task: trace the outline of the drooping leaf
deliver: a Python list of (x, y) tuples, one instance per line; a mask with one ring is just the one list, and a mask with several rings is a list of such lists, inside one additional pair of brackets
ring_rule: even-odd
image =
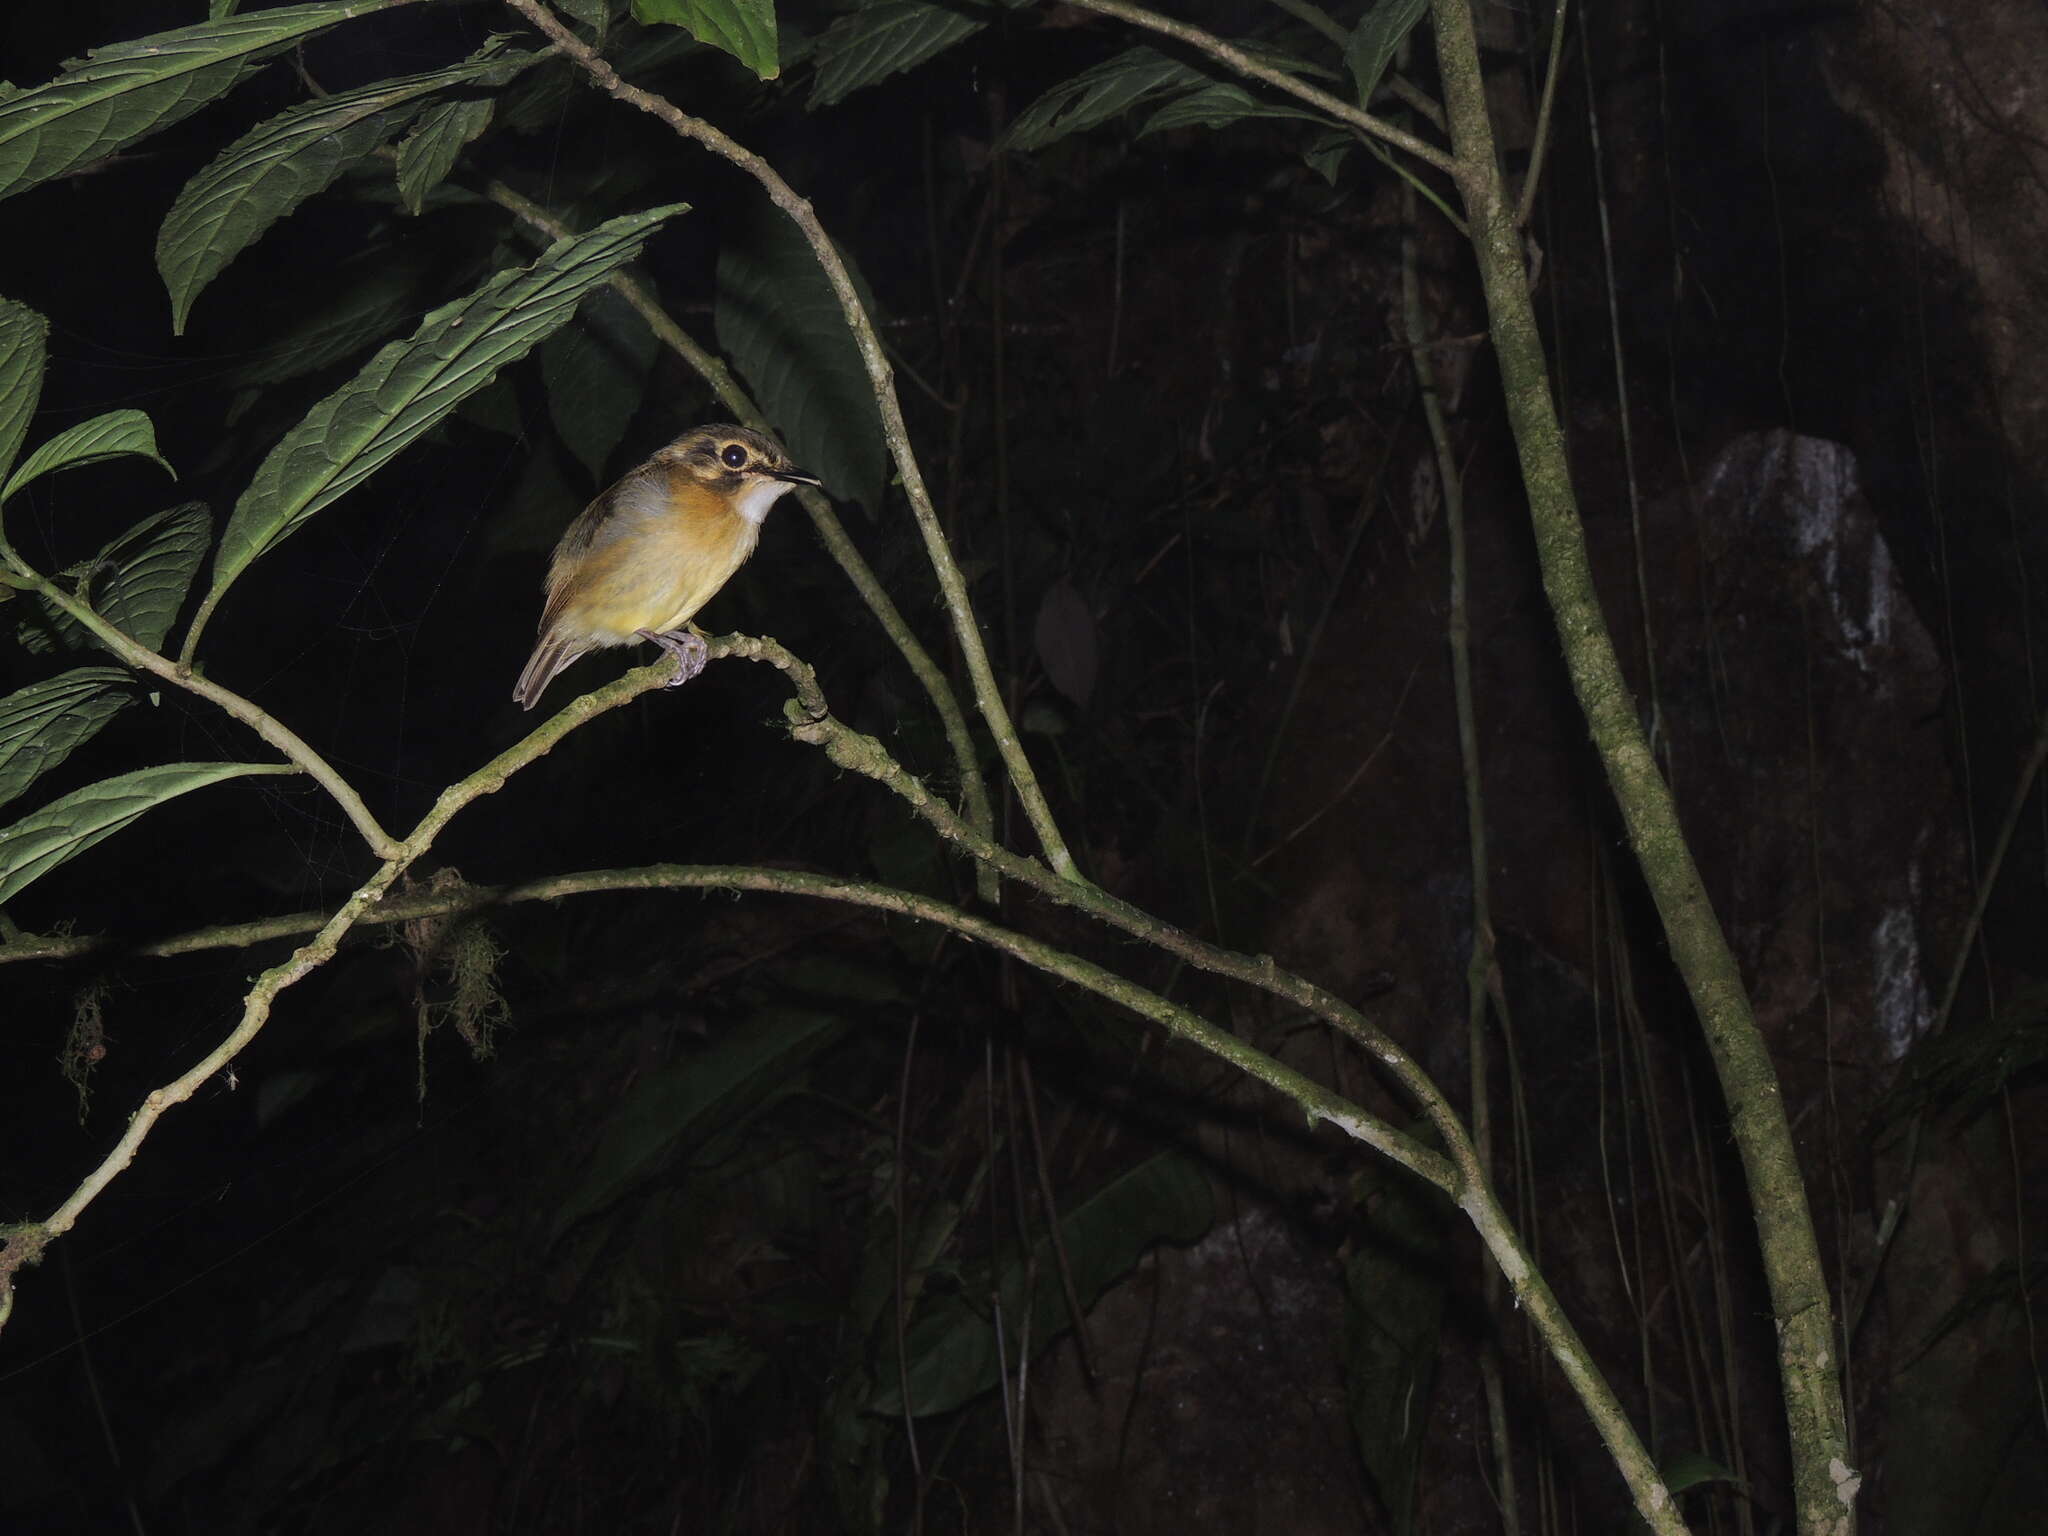
[(1188, 127), (1220, 128), (1248, 118), (1276, 118), (1325, 122), (1323, 115), (1307, 109), (1259, 99), (1237, 82), (1216, 80), (1163, 105), (1145, 122), (1139, 136)]
[(1092, 692), (1098, 661), (1096, 626), (1093, 611), (1071, 579), (1063, 575), (1044, 592), (1034, 624), (1034, 644), (1052, 686), (1078, 706), (1085, 707)]
[(10, 900), (40, 877), (119, 831), (156, 805), (199, 788), (233, 778), (298, 772), (290, 764), (182, 763), (150, 767), (107, 779), (68, 794), (0, 831), (0, 904)]
[(1732, 1471), (1699, 1451), (1683, 1451), (1669, 1457), (1659, 1469), (1662, 1480), (1670, 1493), (1676, 1495), (1710, 1482), (1726, 1482), (1738, 1485), (1743, 1481)]
[(1411, 1530), (1413, 1490), (1423, 1444), (1437, 1352), (1441, 1347), (1446, 1288), (1443, 1270), (1444, 1202), (1430, 1190), (1383, 1163), (1359, 1176), (1356, 1231), (1344, 1272), (1345, 1324), (1342, 1354), (1350, 1422), (1364, 1463), (1398, 1534)]
[(1353, 133), (1345, 130), (1331, 130), (1315, 137), (1302, 152), (1306, 163), (1331, 186), (1336, 185), (1342, 163), (1356, 143)]
[(704, 43), (728, 53), (764, 81), (779, 75), (778, 36), (773, 0), (634, 0), (633, 13), (636, 20), (648, 24), (668, 24), (682, 27)]
[[(1214, 1218), (1209, 1180), (1193, 1162), (1178, 1154), (1165, 1152), (1122, 1175), (1063, 1216), (1061, 1230), (1078, 1299), (1084, 1309), (1158, 1243), (1191, 1243), (1207, 1232)], [(910, 1412), (922, 1416), (950, 1411), (997, 1383), (998, 1356), (984, 1283), (943, 1299), (913, 1325), (907, 1339)], [(1068, 1327), (1067, 1310), (1050, 1244), (1041, 1239), (1036, 1256), (1037, 1291), (1031, 1307), (1028, 1333), (1035, 1347), (1052, 1342)], [(1021, 1335), (1025, 1310), (1024, 1265), (1015, 1262), (1005, 1267), (999, 1285), (1010, 1348)], [(870, 1412), (893, 1417), (902, 1413), (903, 1393), (896, 1373), (890, 1371), (868, 1406)]]
[[(501, 94), (496, 121), (500, 132), (553, 134), (559, 130), (571, 103), (590, 99), (587, 76), (573, 60), (558, 56), (553, 61), (530, 71)], [(706, 45), (681, 27), (624, 28), (606, 47), (607, 62), (629, 83), (642, 82), (669, 70), (677, 61), (700, 53)]]
[(428, 194), (444, 181), (464, 146), (481, 135), (491, 122), (495, 104), (487, 98), (439, 102), (427, 107), (399, 146), (396, 175), (402, 205), (417, 217)]
[(687, 206), (674, 204), (611, 220), (586, 233), (555, 242), (528, 268), (502, 271), (467, 296), (430, 312), (410, 338), (384, 346), (351, 381), (322, 400), (269, 453), (238, 502), (216, 553), (210, 590), (185, 644), (187, 651), (224, 591), (252, 562), (324, 507), (353, 489), (569, 318), (584, 295), (637, 255), (649, 234)]
[(159, 512), (109, 543), (100, 553), (88, 591), (93, 606), (113, 625), (152, 650), (160, 650), (190, 589), (210, 541), (212, 525), (206, 505), (190, 501)]
[(566, 446), (585, 465), (594, 481), (604, 481), (607, 462), (643, 399), (658, 344), (651, 330), (616, 293), (598, 292), (579, 310), (576, 323), (560, 328), (541, 345), (540, 366), (551, 417)]
[[(1258, 101), (1237, 82), (1217, 80), (1198, 67), (1140, 45), (1092, 67), (1045, 92), (1014, 121), (998, 142), (998, 150), (1033, 150), (1073, 133), (1094, 128), (1141, 104), (1171, 95), (1194, 98), (1179, 114), (1165, 107), (1146, 126), (1145, 133), (1178, 126), (1217, 126), (1249, 116), (1303, 117), (1321, 121), (1320, 113)], [(1293, 75), (1332, 78), (1330, 70), (1268, 43), (1241, 42), (1240, 49), (1271, 68)]]
[(157, 451), (153, 429), (148, 417), (138, 410), (124, 409), (110, 412), (77, 425), (48, 440), (30, 454), (0, 488), (0, 503), (12, 498), (21, 488), (42, 475), (60, 469), (74, 468), (116, 457), (133, 455), (152, 459), (175, 478), (175, 472)]
[[(822, 478), (833, 494), (878, 511), (886, 483), (887, 458), (877, 409), (866, 371), (834, 292), (800, 231), (777, 210), (763, 201), (725, 233), (718, 260), (714, 326), (718, 342), (736, 364), (797, 462)], [(871, 319), (880, 319), (870, 293), (856, 270), (855, 287)]]
[(997, 12), (994, 7), (963, 0), (951, 5), (922, 0), (877, 0), (841, 17), (816, 40), (817, 70), (809, 104), (814, 109), (836, 103), (857, 90), (922, 63), (986, 26)]
[(318, 296), (292, 295), (296, 311), (263, 347), (224, 377), (238, 386), (269, 385), (325, 369), (382, 343), (403, 326), (416, 323), (429, 292), (442, 292), (475, 279), (476, 266), (468, 266), (437, 290), (428, 285), (439, 273), (430, 271), (418, 260), (421, 241), (375, 243), (355, 252), (327, 274)]
[(614, 0), (557, 0), (558, 7), (573, 19), (602, 33), (610, 24)]
[(1070, 134), (1097, 127), (1139, 104), (1169, 91), (1199, 85), (1206, 79), (1192, 66), (1142, 45), (1129, 49), (1049, 89), (1015, 119), (999, 140), (998, 149), (1027, 151), (1041, 148)]
[(0, 479), (6, 476), (18, 454), (39, 398), (46, 357), (47, 320), (40, 313), (16, 301), (0, 299)]
[(1428, 0), (1378, 0), (1358, 23), (1346, 48), (1346, 63), (1353, 77), (1358, 104), (1367, 105), (1403, 41), (1428, 8)]
[(557, 1237), (581, 1219), (608, 1206), (644, 1178), (668, 1164), (680, 1147), (696, 1144), (757, 1110), (763, 1103), (802, 1086), (801, 1068), (845, 1031), (849, 1022), (838, 1014), (793, 1010), (775, 1012), (754, 1020), (696, 1056), (644, 1076), (608, 1120), (608, 1128), (577, 1186), (556, 1212), (552, 1229)]
[(343, 171), (394, 137), (434, 93), (487, 78), (503, 79), (535, 60), (535, 55), (506, 53), (495, 42), (470, 60), (443, 69), (390, 80), (306, 102), (260, 124), (230, 145), (185, 185), (162, 224), (156, 243), (156, 262), (172, 301), (173, 331), (182, 334), (193, 302), (210, 282), (273, 224), (332, 183)]
[(57, 80), (31, 88), (0, 87), (0, 198), (7, 197), (111, 153), (187, 117), (227, 93), (256, 64), (319, 31), (347, 19), (386, 8), (393, 0), (327, 0), (208, 22), (110, 45), (69, 64)]
[(129, 675), (120, 668), (96, 666), (76, 668), (0, 698), (0, 805), (9, 802), (99, 731), (110, 718), (135, 697), (125, 686)]

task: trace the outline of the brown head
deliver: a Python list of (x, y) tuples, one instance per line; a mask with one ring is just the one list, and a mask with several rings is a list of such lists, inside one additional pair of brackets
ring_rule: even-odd
[(761, 433), (730, 423), (704, 426), (687, 432), (656, 453), (655, 462), (680, 470), (705, 489), (717, 495), (745, 520), (758, 526), (778, 498), (796, 485), (820, 486), (819, 478), (796, 467), (774, 442)]

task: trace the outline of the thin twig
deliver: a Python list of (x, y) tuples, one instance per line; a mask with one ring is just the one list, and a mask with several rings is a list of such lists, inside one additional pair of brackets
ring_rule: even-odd
[(254, 703), (135, 641), (58, 583), (34, 570), (8, 545), (0, 541), (0, 557), (25, 589), (34, 590), (84, 627), (123, 662), (212, 703), (256, 733), (326, 790), (378, 858), (392, 858), (399, 845), (380, 825), (356, 790), (314, 749), (280, 721)]

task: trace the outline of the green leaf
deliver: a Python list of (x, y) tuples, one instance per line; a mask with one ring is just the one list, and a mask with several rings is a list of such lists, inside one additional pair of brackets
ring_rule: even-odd
[(1404, 39), (1428, 9), (1428, 0), (1379, 0), (1358, 24), (1346, 48), (1346, 63), (1353, 76), (1359, 105), (1367, 105)]
[[(293, 309), (280, 309), (280, 318), (289, 317), (249, 360), (222, 377), (237, 385), (268, 385), (320, 371), (378, 345), (403, 325), (415, 324), (434, 276), (422, 263), (420, 238), (401, 229), (399, 240), (374, 244), (356, 251), (324, 275), (318, 296), (293, 295)], [(479, 263), (465, 263), (462, 271), (435, 292), (472, 280)]]
[(1144, 125), (1139, 136), (1188, 127), (1220, 128), (1247, 118), (1290, 119), (1325, 122), (1323, 115), (1309, 110), (1259, 100), (1238, 83), (1218, 81), (1210, 83), (1161, 107)]
[(571, 18), (602, 33), (611, 24), (612, 0), (557, 0), (557, 8), (568, 14)]
[[(1179, 1153), (1154, 1156), (1112, 1182), (1063, 1217), (1061, 1229), (1076, 1292), (1084, 1309), (1127, 1272), (1158, 1242), (1192, 1243), (1206, 1233), (1214, 1220), (1208, 1176)], [(912, 1326), (906, 1341), (911, 1412), (920, 1416), (948, 1412), (997, 1384), (998, 1360), (992, 1323), (986, 1314), (986, 1281), (944, 1298)], [(1028, 1328), (1034, 1349), (1052, 1343), (1070, 1324), (1051, 1244), (1041, 1238), (1035, 1253), (1036, 1290)], [(1013, 1263), (1005, 1267), (1000, 1282), (1006, 1336), (1012, 1349), (1020, 1336), (1025, 1307), (1023, 1264)], [(894, 1417), (903, 1411), (901, 1384), (892, 1371), (868, 1405), (868, 1412)]]
[(1035, 150), (1066, 136), (1099, 126), (1135, 106), (1171, 90), (1198, 86), (1207, 80), (1196, 68), (1141, 45), (1127, 50), (1046, 91), (1012, 122), (997, 144), (1000, 150)]
[(6, 475), (18, 454), (37, 403), (46, 361), (47, 320), (40, 313), (15, 301), (0, 299), (0, 478)]
[[(866, 370), (833, 290), (800, 231), (773, 206), (761, 200), (725, 234), (718, 261), (714, 324), (717, 340), (743, 374), (767, 417), (779, 427), (796, 462), (820, 476), (836, 495), (879, 511), (887, 481), (887, 458), (878, 412)], [(855, 287), (872, 320), (880, 315), (863, 280), (854, 272)]]
[[(211, 539), (212, 522), (206, 505), (190, 501), (154, 515), (111, 542), (100, 552), (89, 589), (92, 606), (116, 627), (151, 650), (160, 650), (190, 589)], [(113, 573), (102, 581), (97, 574), (111, 567)]]
[(481, 99), (440, 102), (426, 108), (398, 148), (397, 183), (403, 205), (415, 217), (420, 213), (426, 196), (446, 178), (464, 146), (481, 135), (491, 122), (495, 103)]
[(0, 85), (0, 198), (10, 196), (107, 155), (187, 117), (227, 93), (258, 62), (337, 22), (388, 7), (376, 0), (326, 0), (322, 3), (277, 8), (242, 17), (229, 17), (111, 45), (68, 64), (63, 74), (46, 85), (24, 89)]
[(1331, 130), (1316, 137), (1302, 152), (1306, 163), (1333, 188), (1337, 183), (1342, 163), (1357, 142), (1349, 130)]
[(558, 1237), (581, 1219), (609, 1206), (645, 1177), (666, 1167), (682, 1146), (699, 1142), (801, 1085), (804, 1065), (846, 1031), (848, 1020), (836, 1014), (805, 1011), (774, 1011), (756, 1018), (698, 1055), (642, 1077), (630, 1094), (608, 1117), (606, 1133), (572, 1194), (555, 1213), (552, 1233)]
[(12, 498), (21, 488), (42, 475), (59, 469), (74, 468), (116, 457), (132, 455), (152, 459), (176, 479), (175, 471), (158, 453), (149, 417), (137, 410), (123, 408), (74, 426), (47, 441), (29, 455), (0, 490), (0, 503)]
[(597, 481), (604, 482), (606, 465), (643, 400), (658, 344), (651, 330), (621, 297), (608, 291), (593, 295), (578, 313), (576, 322), (557, 331), (540, 346), (540, 368), (551, 417), (564, 443)]
[(120, 668), (93, 666), (76, 668), (0, 698), (0, 805), (10, 801), (85, 742), (135, 696), (125, 686), (129, 675)]
[(816, 41), (817, 71), (809, 103), (812, 110), (834, 104), (855, 91), (924, 62), (986, 26), (995, 14), (994, 9), (965, 0), (959, 5), (941, 5), (922, 0), (878, 0), (840, 18)]
[(763, 80), (775, 79), (780, 71), (777, 25), (772, 0), (634, 0), (633, 15), (641, 23), (678, 25), (704, 43), (728, 53)]
[(271, 226), (399, 132), (420, 109), (424, 97), (490, 76), (506, 78), (539, 56), (504, 53), (495, 40), (477, 56), (448, 68), (374, 84), (301, 104), (249, 130), (188, 181), (162, 223), (156, 244), (156, 262), (172, 301), (173, 330), (182, 335), (194, 300), (218, 274)]
[(242, 776), (296, 773), (299, 769), (290, 764), (184, 763), (150, 767), (107, 779), (68, 794), (0, 831), (0, 903), (6, 903), (41, 876), (116, 833), (155, 806), (199, 788)]
[(1742, 1480), (1729, 1469), (1698, 1451), (1684, 1451), (1671, 1456), (1660, 1469), (1660, 1475), (1669, 1492), (1676, 1495), (1710, 1482), (1724, 1482), (1740, 1485)]
[(1358, 1176), (1356, 1232), (1344, 1269), (1345, 1325), (1342, 1354), (1349, 1418), (1364, 1462), (1398, 1534), (1411, 1530), (1413, 1490), (1423, 1444), (1437, 1352), (1441, 1348), (1445, 1297), (1443, 1248), (1446, 1204), (1436, 1193), (1383, 1163)]
[(469, 295), (429, 312), (411, 338), (386, 345), (349, 382), (317, 404), (270, 452), (236, 505), (216, 554), (211, 587), (185, 643), (188, 653), (215, 604), (243, 570), (317, 512), (357, 486), (568, 319), (583, 296), (636, 256), (655, 228), (687, 207), (675, 204), (614, 219), (584, 234), (554, 242), (529, 268), (500, 271)]

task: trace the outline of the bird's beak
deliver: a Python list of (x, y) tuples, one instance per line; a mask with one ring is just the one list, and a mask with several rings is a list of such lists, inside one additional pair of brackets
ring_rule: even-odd
[(820, 478), (806, 471), (795, 468), (765, 471), (768, 475), (777, 480), (791, 484), (804, 485), (821, 488), (823, 483)]

